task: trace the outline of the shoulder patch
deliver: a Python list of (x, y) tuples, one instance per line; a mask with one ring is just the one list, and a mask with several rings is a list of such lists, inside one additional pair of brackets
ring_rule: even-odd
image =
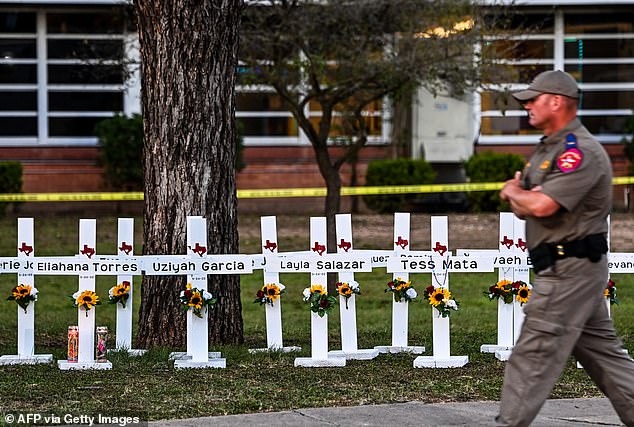
[(561, 172), (565, 173), (575, 171), (581, 164), (583, 159), (583, 155), (581, 151), (577, 148), (569, 148), (561, 154), (557, 160), (557, 164)]
[(575, 148), (577, 148), (577, 140), (576, 135), (572, 134), (574, 133), (569, 133), (566, 137), (566, 149)]

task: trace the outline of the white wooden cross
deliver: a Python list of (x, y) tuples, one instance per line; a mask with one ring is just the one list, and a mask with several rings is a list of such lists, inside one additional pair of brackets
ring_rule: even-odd
[[(483, 250), (467, 251), (474, 255), (485, 254), (499, 258), (498, 265), (498, 280), (508, 280), (512, 282), (516, 280), (523, 280), (528, 284), (528, 266), (522, 266), (522, 274), (519, 273), (519, 268), (512, 263), (500, 264), (500, 260), (509, 259), (519, 252), (525, 255), (527, 249), (525, 244), (524, 227), (524, 222), (508, 211), (500, 213), (498, 251), (489, 251)], [(507, 304), (501, 297), (497, 302), (497, 344), (483, 344), (480, 352), (491, 353), (510, 350), (516, 341), (515, 332), (521, 329), (515, 326), (515, 318), (521, 315), (516, 316), (516, 303)], [(517, 273), (518, 277), (514, 278)]]
[[(462, 367), (468, 363), (468, 356), (451, 356), (450, 351), (450, 318), (441, 316), (437, 309), (432, 307), (433, 337), (433, 356), (419, 356), (414, 361), (413, 366), (417, 368), (445, 368)], [(432, 250), (439, 252), (445, 251), (449, 254), (448, 229), (448, 222), (446, 216), (432, 216), (431, 221), (431, 238)], [(432, 272), (432, 279), (434, 287), (441, 287), (449, 290), (449, 268), (443, 269), (441, 265), (437, 265), (435, 271)], [(445, 253), (438, 253), (442, 257)]]
[[(58, 367), (63, 370), (106, 369), (112, 369), (112, 364), (108, 361), (95, 361), (95, 319), (97, 306), (93, 306), (90, 310), (85, 310), (79, 306), (77, 310), (79, 335), (78, 340), (78, 358), (77, 362), (73, 362), (66, 360), (58, 360)], [(81, 260), (92, 260), (96, 255), (96, 219), (80, 219), (79, 232), (79, 254), (76, 256)], [(95, 291), (95, 271), (79, 275), (79, 279), (78, 292), (89, 291)]]
[[(356, 296), (354, 293), (346, 300), (345, 296), (339, 295), (339, 305), (341, 329), (341, 336), (342, 350), (329, 351), (329, 356), (344, 357), (349, 360), (369, 360), (375, 358), (379, 353), (377, 349), (358, 349), (357, 336), (356, 301)], [(343, 255), (353, 253), (352, 232), (352, 222), (350, 214), (339, 214), (335, 215), (337, 243), (337, 253)], [(352, 283), (355, 279), (354, 272), (344, 271), (338, 272), (338, 281), (342, 283)]]
[[(175, 369), (192, 368), (226, 368), (226, 361), (218, 352), (208, 352), (208, 314), (205, 309), (202, 310), (203, 314), (201, 319), (195, 315), (190, 308), (187, 312), (187, 355), (174, 354), (170, 355), (175, 360), (174, 365)], [(190, 259), (200, 259), (207, 255), (207, 226), (205, 218), (198, 216), (187, 216), (187, 254)], [(192, 287), (207, 292), (207, 274), (188, 274), (187, 283), (191, 283)]]
[[(54, 360), (52, 354), (35, 354), (34, 323), (35, 306), (36, 302), (32, 300), (25, 310), (17, 306), (18, 325), (17, 342), (17, 355), (5, 355), (0, 357), (0, 365), (50, 363)], [(34, 223), (33, 218), (18, 218), (18, 247), (17, 258), (28, 259), (35, 257), (34, 230)], [(34, 275), (32, 271), (18, 272), (18, 276), (17, 285), (29, 285), (34, 289)]]
[[(495, 357), (502, 361), (507, 361), (511, 355), (513, 346), (518, 342), (525, 315), (521, 303), (514, 297), (512, 305), (512, 321), (508, 323), (512, 326), (512, 345), (507, 348), (502, 348), (495, 351)], [(500, 213), (501, 217), (500, 221), (502, 224), (502, 215), (509, 216), (512, 218), (512, 227), (513, 241), (510, 246), (510, 255), (514, 255), (519, 254), (523, 255), (527, 254), (528, 249), (526, 245), (525, 225), (525, 221), (510, 213)], [(524, 266), (511, 268), (510, 277), (510, 281), (524, 281), (531, 289), (529, 266)], [(498, 270), (502, 273), (503, 267)], [(503, 304), (507, 306), (512, 304)]]
[[(485, 353), (494, 353), (500, 350), (509, 350), (513, 345), (513, 328), (514, 308), (513, 304), (506, 304), (502, 298), (497, 299), (497, 344), (482, 344), (480, 350)], [(502, 256), (510, 255), (513, 246), (515, 241), (514, 228), (514, 213), (502, 212), (499, 218), (499, 228), (498, 251), (497, 255)], [(514, 281), (513, 267), (500, 267), (498, 270), (498, 281), (505, 280)]]
[[(329, 357), (328, 352), (328, 313), (321, 317), (318, 314), (311, 311), (311, 357), (304, 357), (296, 358), (294, 362), (295, 367), (340, 367), (346, 365), (346, 357)], [(311, 217), (310, 222), (310, 250), (312, 250), (319, 256), (323, 256), (326, 252), (327, 247), (326, 218), (322, 217)], [(322, 285), (325, 289), (327, 286), (327, 272), (310, 272), (311, 279), (310, 285)]]
[[(281, 307), (282, 298), (280, 297), (271, 304), (265, 304), (266, 329), (267, 337), (267, 348), (249, 349), (250, 353), (265, 351), (280, 351), (285, 352), (300, 351), (302, 347), (294, 346), (283, 346)], [(263, 256), (272, 255), (277, 255), (279, 252), (279, 247), (277, 235), (276, 216), (263, 216), (261, 219), (261, 230), (262, 252)], [(280, 285), (279, 273), (270, 271), (264, 265), (263, 272), (263, 283)]]
[[(426, 347), (420, 346), (408, 346), (408, 313), (409, 303), (407, 300), (395, 302), (393, 295), (389, 294), (392, 301), (392, 342), (391, 346), (376, 346), (375, 348), (381, 353), (396, 353), (405, 352), (417, 354), (424, 353)], [(404, 253), (409, 252), (411, 247), (410, 230), (410, 213), (394, 213), (394, 237), (393, 242), (394, 256), (389, 259), (398, 258)], [(400, 280), (407, 282), (410, 274), (406, 271), (395, 271), (393, 274), (393, 280), (400, 278)]]
[[(476, 258), (484, 258), (489, 257), (494, 259), (494, 265), (498, 270), (498, 281), (505, 280), (512, 282), (520, 280), (526, 282), (530, 288), (529, 278), (530, 266), (527, 250), (525, 234), (525, 222), (509, 212), (500, 212), (498, 250), (476, 250), (458, 249), (456, 253)], [(520, 303), (514, 299), (513, 303), (506, 304), (501, 297), (497, 302), (497, 344), (481, 344), (481, 353), (495, 353), (498, 359), (507, 360), (512, 348), (519, 336), (524, 316)]]

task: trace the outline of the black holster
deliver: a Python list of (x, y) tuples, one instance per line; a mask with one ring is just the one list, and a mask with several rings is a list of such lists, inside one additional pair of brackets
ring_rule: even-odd
[(555, 264), (557, 260), (570, 257), (583, 258), (587, 258), (592, 262), (598, 262), (603, 254), (607, 253), (608, 248), (606, 239), (604, 234), (592, 234), (578, 240), (568, 242), (550, 243), (542, 243), (534, 248), (529, 250), (529, 254), (535, 273), (542, 271)]

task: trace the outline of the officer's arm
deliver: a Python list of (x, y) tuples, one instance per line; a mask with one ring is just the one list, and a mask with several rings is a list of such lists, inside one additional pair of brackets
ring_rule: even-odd
[(518, 175), (515, 178), (506, 182), (500, 194), (501, 199), (509, 201), (512, 211), (522, 219), (528, 216), (539, 217), (547, 217), (556, 213), (561, 207), (557, 202), (547, 195), (541, 192), (539, 186), (529, 191), (522, 188)]

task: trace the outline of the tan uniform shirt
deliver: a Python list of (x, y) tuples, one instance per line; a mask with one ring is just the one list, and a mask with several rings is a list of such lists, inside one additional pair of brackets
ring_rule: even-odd
[[(609, 158), (603, 147), (578, 120), (574, 119), (559, 131), (541, 140), (524, 171), (524, 189), (531, 189), (540, 185), (542, 192), (550, 197), (560, 205), (561, 209), (553, 215), (545, 218), (528, 217), (526, 221), (526, 231), (528, 247), (532, 249), (543, 242), (564, 242), (576, 240), (591, 234), (604, 233), (608, 232), (607, 218), (612, 206), (612, 170)], [(581, 154), (581, 161), (574, 167), (559, 167), (558, 160), (567, 151), (566, 140), (568, 134), (573, 134), (576, 139), (577, 149)]]
[[(607, 257), (603, 255), (597, 263), (587, 258), (568, 257), (541, 271), (534, 279), (531, 296), (524, 308), (525, 318), (520, 335), (514, 347), (506, 368), (499, 421), (502, 426), (528, 426), (535, 417), (568, 362), (569, 355), (573, 353), (597, 384), (608, 396), (623, 422), (628, 426), (634, 426), (634, 362), (623, 351), (610, 320), (604, 292), (608, 279)], [(542, 140), (525, 171), (525, 189), (541, 186), (541, 191), (561, 205), (560, 211), (547, 218), (526, 217), (527, 242), (530, 249), (543, 242), (551, 243), (577, 240), (588, 235), (607, 232), (607, 216), (611, 208), (611, 166), (607, 155), (601, 146), (576, 119), (566, 125), (564, 129)], [(566, 147), (566, 139), (570, 133), (576, 137), (577, 148)]]

